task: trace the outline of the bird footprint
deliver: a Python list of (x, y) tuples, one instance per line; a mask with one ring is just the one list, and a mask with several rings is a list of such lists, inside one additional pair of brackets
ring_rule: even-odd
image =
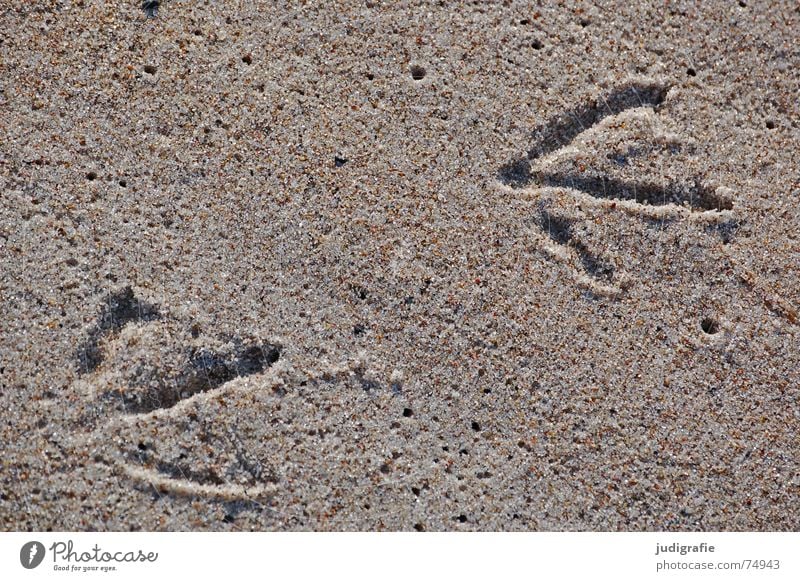
[[(87, 447), (97, 450), (97, 461), (109, 465), (124, 479), (161, 493), (226, 501), (253, 500), (270, 497), (280, 487), (282, 466), (273, 458), (274, 451), (287, 443), (296, 417), (302, 425), (314, 417), (320, 434), (341, 430), (344, 442), (354, 436), (342, 423), (352, 422), (375, 397), (399, 394), (399, 382), (381, 382), (360, 358), (333, 366), (324, 361), (320, 369), (300, 370), (287, 363), (276, 365), (284, 356), (281, 342), (241, 334), (233, 336), (203, 332), (200, 325), (138, 298), (130, 286), (109, 294), (75, 357), (79, 376), (72, 389), (84, 402), (78, 421)], [(305, 459), (304, 449), (290, 446), (281, 453)], [(244, 377), (262, 375), (257, 382), (247, 382)], [(333, 408), (341, 408), (338, 416), (330, 415)]]
[(714, 186), (698, 175), (686, 176), (684, 168), (693, 157), (693, 147), (682, 138), (667, 131), (660, 115), (669, 87), (658, 82), (636, 82), (625, 86), (555, 117), (534, 131), (534, 145), (525, 157), (502, 167), (497, 178), (504, 184), (521, 191), (535, 203), (533, 235), (542, 249), (551, 257), (569, 266), (576, 282), (597, 294), (611, 296), (619, 294), (633, 282), (633, 277), (596, 247), (592, 225), (613, 212), (667, 223), (679, 219), (687, 219), (718, 231), (730, 241), (738, 223), (728, 188)]

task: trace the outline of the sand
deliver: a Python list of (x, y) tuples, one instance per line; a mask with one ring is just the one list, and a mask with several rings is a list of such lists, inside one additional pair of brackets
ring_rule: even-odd
[(799, 12), (794, 2), (612, 3), (549, 7), (520, 2), (366, 2), (294, 3), (170, 0), (150, 19), (136, 2), (33, 0), (6, 4), (0, 14), (0, 381), (2, 454), (0, 524), (3, 530), (625, 530), (798, 530), (800, 526), (800, 326), (800, 162)]

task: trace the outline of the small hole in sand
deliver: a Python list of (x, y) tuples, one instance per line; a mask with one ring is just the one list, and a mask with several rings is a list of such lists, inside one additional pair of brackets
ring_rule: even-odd
[(765, 124), (767, 129), (773, 130), (776, 126), (774, 120), (770, 119), (768, 120), (767, 120)]
[(127, 187), (127, 183), (126, 180), (121, 180), (117, 183), (119, 183), (119, 186), (124, 188)]
[(476, 421), (472, 421), (471, 426), (472, 430), (476, 432), (480, 431), (482, 429), (481, 428), (480, 424)]
[(420, 523), (416, 523), (414, 526), (414, 529), (418, 532), (424, 532), (425, 530), (424, 525)]
[(460, 523), (464, 523), (467, 522), (467, 518), (466, 515), (462, 514), (458, 516), (457, 519)]
[(701, 322), (701, 328), (704, 333), (711, 335), (715, 334), (719, 332), (719, 322), (712, 318), (706, 317)]
[(404, 408), (403, 412), (403, 416), (407, 418), (413, 416), (413, 410), (409, 408)]
[(537, 39), (536, 39), (532, 41), (531, 46), (534, 50), (539, 50), (543, 48), (543, 46), (542, 42)]
[(252, 64), (252, 59), (251, 55), (248, 54), (241, 57), (242, 62), (248, 65)]
[(371, 81), (375, 79), (374, 74), (370, 73), (367, 73), (366, 78)]
[(690, 67), (691, 68), (688, 68), (686, 72), (688, 76), (695, 77), (697, 73), (696, 73), (695, 69)]
[(86, 174), (86, 179), (90, 181), (96, 180), (97, 176), (96, 172), (91, 171)]
[(144, 72), (153, 75), (156, 73), (156, 67), (152, 65), (145, 65), (144, 68)]
[(418, 81), (423, 79), (426, 75), (426, 70), (422, 67), (418, 65), (415, 65), (410, 68), (411, 75), (414, 80)]

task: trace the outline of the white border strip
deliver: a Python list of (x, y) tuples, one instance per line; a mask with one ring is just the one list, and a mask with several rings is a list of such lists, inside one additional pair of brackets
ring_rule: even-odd
[[(396, 579), (405, 581), (423, 579), (485, 580), (506, 579), (561, 579), (568, 578), (629, 580), (687, 578), (720, 579), (800, 579), (800, 533), (364, 533), (0, 533), (0, 579), (98, 578), (119, 580), (188, 579), (340, 579), (357, 580)], [(21, 566), (21, 550), (35, 540), (47, 548), (41, 564), (31, 571)], [(153, 553), (157, 558), (140, 562), (117, 561)], [(84, 571), (82, 567), (98, 567), (97, 571)], [(66, 556), (72, 541), (72, 556)], [(115, 570), (102, 572), (104, 566)]]

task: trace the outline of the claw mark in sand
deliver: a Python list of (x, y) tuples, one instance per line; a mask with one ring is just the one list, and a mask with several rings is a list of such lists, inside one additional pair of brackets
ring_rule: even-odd
[(590, 251), (585, 243), (575, 238), (573, 231), (573, 220), (550, 213), (546, 204), (540, 204), (539, 211), (539, 225), (555, 243), (565, 246), (571, 246), (577, 254), (587, 274), (593, 278), (599, 280), (610, 281), (614, 273), (614, 267)]
[(581, 105), (554, 118), (544, 125), (536, 129), (533, 134), (534, 146), (528, 153), (528, 159), (535, 159), (563, 147), (588, 128), (599, 123), (606, 117), (617, 115), (628, 109), (639, 107), (656, 107), (664, 103), (669, 87), (664, 84), (656, 82), (634, 82), (613, 91), (607, 96), (593, 102)]

